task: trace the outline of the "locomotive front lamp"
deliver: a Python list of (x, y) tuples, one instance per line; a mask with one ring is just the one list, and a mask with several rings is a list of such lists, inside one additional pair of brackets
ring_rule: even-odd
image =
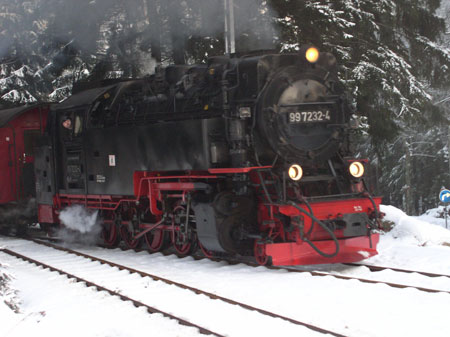
[(319, 57), (319, 53), (318, 49), (314, 47), (309, 47), (311, 48), (308, 48), (305, 54), (305, 56), (308, 62), (312, 63), (316, 63), (318, 61)]
[(360, 162), (352, 162), (349, 166), (349, 172), (353, 177), (358, 178), (362, 177), (364, 173), (364, 165)]
[(296, 164), (294, 164), (289, 167), (288, 174), (289, 176), (292, 180), (297, 181), (301, 179), (303, 175), (303, 171), (300, 165)]

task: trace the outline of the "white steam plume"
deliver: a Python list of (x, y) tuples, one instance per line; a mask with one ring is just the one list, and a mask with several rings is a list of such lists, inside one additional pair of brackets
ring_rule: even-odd
[(102, 229), (98, 215), (98, 210), (94, 211), (87, 209), (81, 205), (74, 205), (66, 208), (60, 213), (59, 217), (61, 222), (65, 227), (58, 231), (58, 236), (67, 243), (79, 242), (84, 244), (93, 245), (98, 243), (100, 238), (100, 233)]
[(91, 212), (81, 205), (74, 205), (64, 209), (60, 214), (59, 217), (62, 223), (68, 228), (79, 232), (83, 234), (90, 232), (95, 227), (97, 223), (97, 219), (98, 211)]

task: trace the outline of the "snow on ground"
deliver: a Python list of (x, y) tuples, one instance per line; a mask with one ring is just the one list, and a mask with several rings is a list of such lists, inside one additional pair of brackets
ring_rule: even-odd
[(120, 300), (103, 292), (99, 292), (82, 284), (69, 281), (65, 277), (53, 272), (45, 271), (33, 265), (3, 255), (0, 259), (9, 259), (10, 269), (14, 271), (16, 280), (10, 284), (17, 289), (22, 300), (21, 313), (12, 315), (0, 305), (0, 336), (16, 337), (31, 336), (62, 336), (66, 337), (95, 336), (115, 337), (122, 336), (142, 336), (144, 331), (151, 332), (151, 336), (198, 336), (196, 329), (180, 326), (177, 322), (165, 318), (158, 314), (149, 315), (144, 308), (136, 308), (130, 303), (124, 303)]
[(450, 230), (445, 228), (445, 220), (436, 218), (428, 214), (417, 217), (411, 217), (395, 207), (382, 205), (380, 210), (386, 214), (385, 220), (391, 221), (395, 223), (394, 229), (382, 236), (380, 243), (377, 248), (379, 254), (365, 261), (365, 263), (431, 272), (450, 275)]
[(450, 229), (450, 219), (447, 215), (447, 224), (445, 218), (445, 213), (449, 214), (448, 213), (450, 210), (450, 206), (439, 206), (439, 207), (432, 209), (428, 210), (422, 215), (418, 217), (417, 218), (426, 222), (440, 226), (447, 229)]
[[(193, 286), (252, 305), (256, 306), (350, 336), (450, 336), (450, 326), (447, 313), (450, 306), (450, 295), (443, 293), (428, 294), (412, 289), (396, 289), (381, 285), (364, 284), (358, 281), (337, 280), (331, 277), (314, 277), (307, 273), (298, 274), (272, 270), (263, 267), (253, 268), (241, 264), (232, 266), (207, 260), (195, 261), (189, 257), (181, 259), (160, 254), (135, 253), (131, 251), (107, 250), (97, 247), (75, 247), (83, 252)], [(69, 282), (65, 278), (0, 253), (0, 271), (13, 275), (7, 283), (10, 292), (17, 288), (20, 313), (16, 314), (3, 303), (0, 291), (0, 336), (54, 336), (58, 335), (81, 336), (139, 336), (146, 332), (154, 336), (187, 336), (198, 335), (197, 331), (179, 325), (160, 316), (148, 315), (142, 310), (125, 305), (116, 298), (95, 291), (80, 284)], [(450, 231), (444, 228), (437, 218), (430, 219), (430, 214), (420, 217), (410, 217), (392, 206), (382, 206), (381, 212), (386, 213), (386, 219), (395, 222), (394, 230), (383, 235), (378, 248), (379, 254), (363, 263), (450, 274), (450, 235)], [(0, 237), (0, 247), (44, 256), (50, 249), (21, 240)], [(411, 274), (395, 274), (399, 283), (436, 282), (427, 287), (433, 286), (450, 291), (450, 280), (445, 278), (438, 280), (422, 280), (423, 276)], [(346, 268), (346, 272), (359, 276), (376, 274), (368, 272), (366, 267)], [(252, 336), (252, 327), (242, 322), (242, 336)], [(227, 312), (217, 312), (213, 314), (226, 318)], [(167, 298), (169, 302), (176, 303), (177, 298)], [(332, 265), (329, 270), (339, 269), (337, 265)]]
[[(1, 322), (2, 328), (8, 329), (19, 322), (20, 318), (20, 315), (16, 314), (18, 310), (18, 306), (20, 305), (19, 300), (17, 296), (17, 291), (10, 286), (13, 277), (7, 269), (9, 267), (0, 263), (0, 312)], [(0, 329), (0, 332), (4, 329)]]

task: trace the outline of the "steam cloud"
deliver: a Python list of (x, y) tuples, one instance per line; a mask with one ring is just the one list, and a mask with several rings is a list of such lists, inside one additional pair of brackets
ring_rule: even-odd
[[(243, 41), (249, 50), (264, 49), (273, 49), (275, 40), (279, 37), (279, 31), (272, 19), (275, 15), (273, 11), (267, 3), (265, 7), (261, 5), (262, 1), (260, 0), (234, 0), (235, 8), (237, 40), (241, 34), (241, 36), (246, 37)], [(248, 12), (256, 17), (252, 20), (248, 20)]]
[(64, 209), (60, 214), (59, 217), (62, 223), (68, 228), (79, 232), (84, 234), (90, 232), (96, 225), (97, 221), (97, 217), (98, 211), (91, 212), (87, 210), (87, 209), (80, 205), (75, 205)]
[[(6, 56), (10, 45), (17, 40), (33, 54), (43, 55), (55, 45), (63, 46), (73, 40), (70, 47), (84, 55), (93, 55), (100, 60), (105, 52), (104, 48), (112, 47), (106, 45), (102, 33), (98, 34), (100, 26), (109, 33), (115, 35), (116, 31), (127, 27), (129, 34), (128, 38), (139, 44), (139, 37), (143, 39), (155, 33), (150, 28), (148, 19), (153, 17), (144, 11), (146, 1), (155, 3), (162, 30), (167, 29), (167, 18), (174, 17), (178, 18), (185, 24), (170, 28), (176, 28), (180, 31), (170, 32), (184, 38), (189, 36), (208, 37), (221, 35), (224, 29), (224, 0), (129, 0), (125, 1), (113, 0), (68, 0), (64, 1), (48, 0), (39, 0), (21, 5), (9, 0), (0, 0), (0, 19), (6, 14), (11, 22), (6, 30), (0, 33), (0, 58)], [(272, 19), (275, 16), (267, 1), (257, 0), (234, 0), (234, 5), (236, 38), (241, 48), (250, 49), (264, 49), (271, 48), (278, 35), (278, 30)], [(33, 40), (33, 36), (38, 36), (45, 33), (47, 38), (40, 37), (46, 43), (40, 44)], [(161, 38), (163, 45), (168, 39), (163, 30)], [(120, 40), (116, 42), (120, 45), (124, 42)], [(83, 23), (79, 24), (82, 17)]]
[[(267, 1), (255, 0), (234, 0), (234, 11), (235, 29), (238, 51), (245, 51), (261, 49), (270, 49), (274, 47), (274, 43), (278, 38), (280, 34), (278, 28), (272, 19), (275, 15), (274, 11), (270, 6)], [(184, 18), (186, 26), (195, 27), (193, 35), (201, 37), (205, 37), (222, 34), (224, 30), (224, 0), (197, 0), (195, 1), (178, 1), (181, 6), (169, 6), (167, 15), (172, 16), (180, 16), (180, 10), (185, 11), (188, 2), (190, 6), (196, 5), (200, 7), (201, 18), (197, 22), (188, 16)], [(188, 32), (184, 31), (172, 32), (184, 38)]]
[(102, 229), (98, 217), (98, 211), (92, 211), (87, 209), (81, 205), (74, 205), (64, 209), (59, 216), (61, 223), (66, 227), (59, 230), (58, 235), (62, 240), (68, 243), (77, 242), (81, 242), (85, 244), (95, 244), (98, 242), (101, 229)]
[[(67, 0), (63, 1), (53, 0), (18, 1), (0, 0), (0, 78), (26, 64), (34, 73), (34, 83), (27, 84), (30, 78), (24, 86), (13, 84), (4, 87), (2, 95), (19, 90), (23, 101), (27, 99), (28, 95), (46, 100), (60, 101), (65, 98), (73, 83), (82, 80), (96, 81), (108, 78), (126, 77), (134, 78), (154, 73), (156, 62), (151, 54), (164, 62), (171, 63), (170, 54), (181, 55), (179, 59), (192, 63), (194, 59), (205, 55), (183, 55), (183, 51), (187, 49), (196, 54), (196, 43), (208, 49), (208, 56), (220, 54), (217, 49), (217, 42), (222, 40), (224, 28), (224, 0)], [(241, 54), (260, 49), (273, 49), (280, 35), (273, 19), (275, 15), (267, 0), (234, 0), (234, 6), (236, 41), (236, 51)], [(12, 96), (5, 96), (5, 100), (20, 100)]]
[(22, 221), (38, 217), (37, 216), (37, 210), (36, 212), (37, 206), (36, 199), (30, 197), (29, 201), (17, 203), (13, 205), (9, 205), (9, 207), (4, 207), (0, 208), (0, 220), (6, 223), (9, 222), (13, 222)]

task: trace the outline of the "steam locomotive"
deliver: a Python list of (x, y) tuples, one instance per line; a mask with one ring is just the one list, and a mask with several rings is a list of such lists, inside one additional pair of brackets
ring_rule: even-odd
[(171, 246), (181, 255), (189, 254), (198, 247), (208, 256), (253, 256), (259, 264), (296, 265), (357, 261), (375, 254), (379, 236), (374, 230), (378, 227), (380, 198), (372, 198), (365, 185), (364, 176), (367, 161), (353, 158), (351, 152), (352, 110), (343, 87), (338, 80), (335, 56), (305, 45), (299, 52), (290, 54), (258, 53), (242, 56), (212, 56), (206, 64), (158, 67), (152, 76), (135, 80), (109, 80), (96, 84), (80, 85), (66, 101), (52, 107), (48, 116), (45, 134), (35, 154), (36, 197), (39, 223), (46, 225), (60, 224), (58, 214), (66, 207), (79, 204), (97, 211), (102, 222), (102, 239), (105, 245), (115, 247), (122, 241), (132, 249), (145, 242), (149, 251), (156, 252)]

